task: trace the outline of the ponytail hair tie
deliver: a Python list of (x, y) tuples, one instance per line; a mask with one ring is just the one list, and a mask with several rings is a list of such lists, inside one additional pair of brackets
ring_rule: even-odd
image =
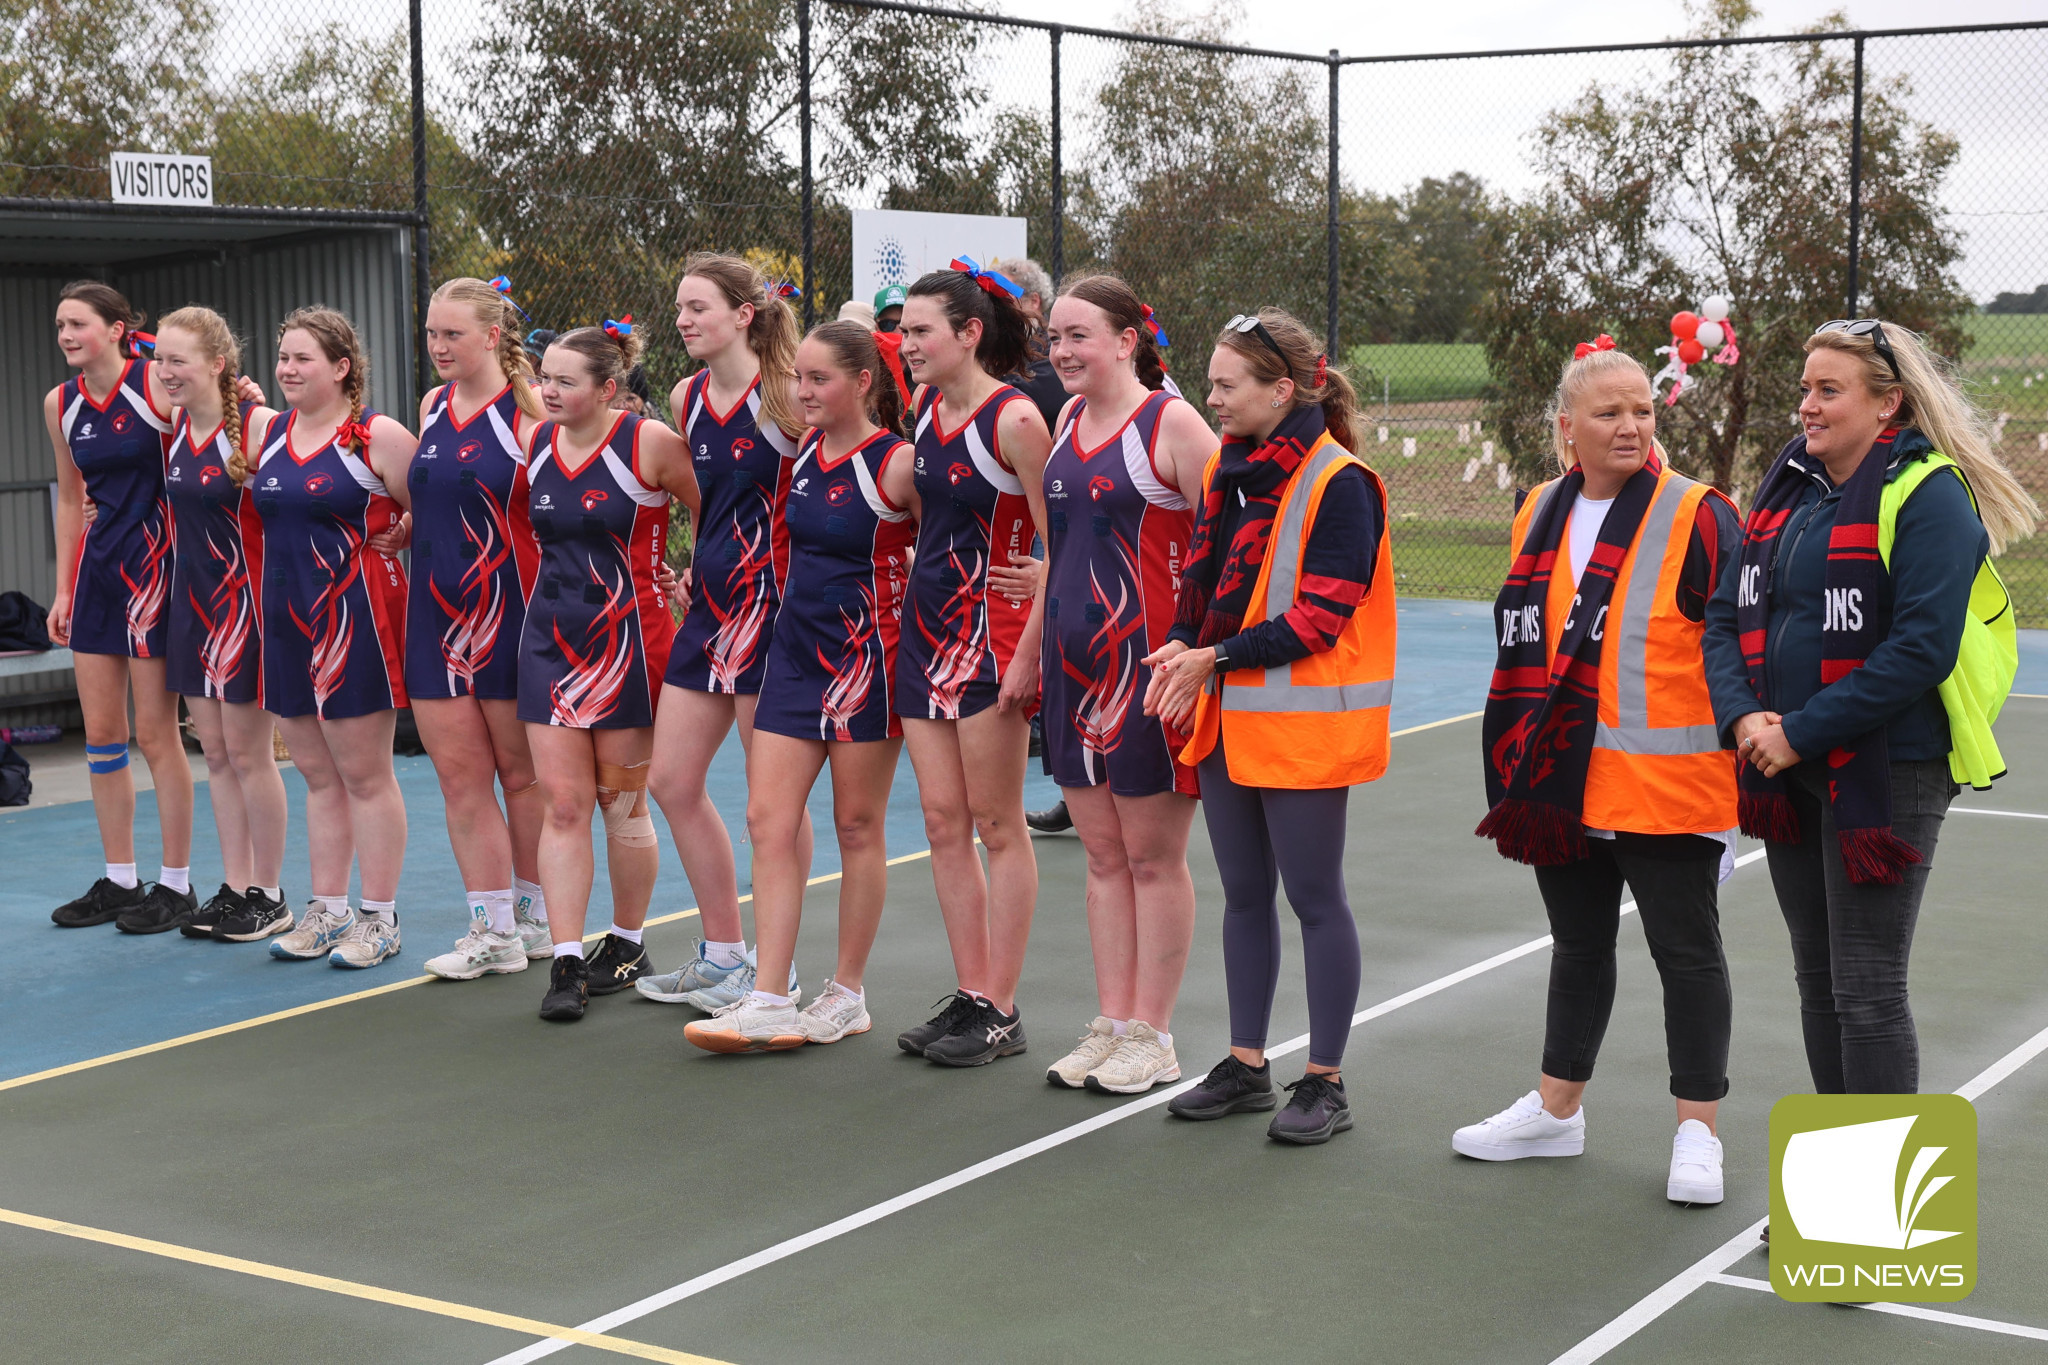
[(608, 335), (618, 340), (622, 341), (634, 334), (632, 314), (627, 314), (621, 319), (615, 320), (607, 318), (602, 325), (602, 330)]
[(369, 424), (358, 419), (345, 422), (337, 432), (336, 443), (356, 451), (367, 450), (372, 434)]
[(1599, 351), (1611, 351), (1617, 348), (1612, 335), (1602, 333), (1591, 342), (1580, 342), (1575, 346), (1573, 358), (1577, 360)]
[(1153, 339), (1160, 348), (1164, 349), (1169, 347), (1170, 343), (1165, 332), (1157, 321), (1153, 310), (1149, 305), (1141, 304), (1142, 315)]
[(520, 305), (510, 298), (511, 283), (508, 277), (501, 274), (491, 278), (486, 283), (524, 318), (531, 323), (532, 319)]
[(950, 269), (966, 274), (982, 288), (992, 294), (1003, 293), (1014, 299), (1022, 298), (1023, 289), (1000, 272), (985, 269), (969, 257), (955, 257), (950, 262)]
[(898, 391), (903, 409), (910, 407), (911, 394), (900, 353), (903, 337), (901, 333), (887, 333), (876, 331), (871, 333), (886, 367)]
[(803, 290), (791, 280), (784, 280), (769, 283), (766, 291), (769, 297), (786, 299), (801, 298)]
[(157, 343), (157, 338), (152, 332), (132, 331), (126, 334), (131, 356), (137, 358), (153, 358)]
[(1320, 388), (1325, 384), (1328, 371), (1328, 359), (1327, 354), (1319, 353), (1316, 364), (1313, 381), (1314, 386)]

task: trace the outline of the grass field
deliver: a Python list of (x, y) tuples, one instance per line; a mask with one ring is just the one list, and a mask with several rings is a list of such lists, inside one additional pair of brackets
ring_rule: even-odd
[(1489, 378), (1483, 346), (1476, 343), (1397, 343), (1354, 346), (1346, 353), (1354, 381), (1368, 407), (1384, 403), (1434, 402), (1477, 398)]

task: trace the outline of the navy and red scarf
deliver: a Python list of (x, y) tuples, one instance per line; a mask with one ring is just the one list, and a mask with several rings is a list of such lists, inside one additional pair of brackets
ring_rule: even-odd
[[(1879, 510), (1889, 468), (1899, 459), (1932, 448), (1918, 430), (1909, 428), (1884, 431), (1842, 488), (1825, 564), (1821, 686), (1830, 686), (1860, 667), (1884, 637), (1879, 608), (1889, 580), (1878, 546)], [(1904, 868), (1922, 862), (1922, 854), (1892, 832), (1888, 744), (1882, 724), (1857, 739), (1826, 754), (1828, 798), (1844, 864), (1852, 883), (1898, 884)], [(1772, 710), (1764, 667), (1773, 575), (1778, 568), (1778, 536), (1813, 477), (1803, 435), (1789, 443), (1766, 474), (1747, 519), (1740, 559), (1737, 624), (1750, 687), (1762, 708)], [(1801, 829), (1782, 774), (1769, 778), (1746, 761), (1739, 769), (1739, 820), (1743, 832), (1770, 842), (1797, 843)]]
[(1209, 486), (1193, 530), (1178, 603), (1176, 625), (1197, 627), (1196, 647), (1207, 647), (1239, 634), (1282, 499), (1293, 476), (1327, 429), (1321, 406), (1309, 403), (1286, 416), (1262, 445), (1227, 436), (1221, 443), (1218, 469)]
[(1663, 465), (1654, 453), (1615, 495), (1583, 572), (1553, 660), (1548, 656), (1545, 608), (1564, 533), (1585, 478), (1576, 467), (1565, 475), (1535, 515), (1495, 603), (1497, 659), (1484, 711), (1482, 740), (1489, 811), (1474, 833), (1494, 840), (1502, 856), (1536, 866), (1557, 866), (1589, 856), (1582, 821), (1586, 781), (1598, 718), (1600, 664), (1613, 588), (1656, 491)]

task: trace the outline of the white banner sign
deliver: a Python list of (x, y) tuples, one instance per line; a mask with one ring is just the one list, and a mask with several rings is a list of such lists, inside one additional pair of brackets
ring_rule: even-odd
[(213, 204), (213, 176), (210, 157), (126, 152), (111, 152), (112, 199), (117, 203), (163, 205), (196, 205), (209, 206)]
[[(1024, 218), (886, 210), (855, 210), (852, 214), (852, 292), (855, 299), (871, 302), (877, 291), (890, 284), (909, 284), (928, 271), (943, 269), (955, 256), (969, 256), (985, 266), (993, 259), (1024, 257), (1027, 253), (1027, 224)], [(829, 316), (840, 300), (819, 300), (819, 307)]]

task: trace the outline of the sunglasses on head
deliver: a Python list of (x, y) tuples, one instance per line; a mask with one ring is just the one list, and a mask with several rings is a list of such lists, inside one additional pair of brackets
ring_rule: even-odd
[(1880, 320), (1862, 319), (1854, 320), (1840, 319), (1827, 322), (1816, 329), (1816, 334), (1838, 331), (1857, 337), (1869, 337), (1878, 355), (1886, 362), (1895, 381), (1902, 381), (1902, 375), (1896, 358), (1886, 338)]
[(1256, 315), (1239, 314), (1232, 317), (1224, 326), (1224, 331), (1242, 334), (1254, 334), (1282, 363), (1291, 374), (1291, 366), (1285, 353), (1276, 340)]

